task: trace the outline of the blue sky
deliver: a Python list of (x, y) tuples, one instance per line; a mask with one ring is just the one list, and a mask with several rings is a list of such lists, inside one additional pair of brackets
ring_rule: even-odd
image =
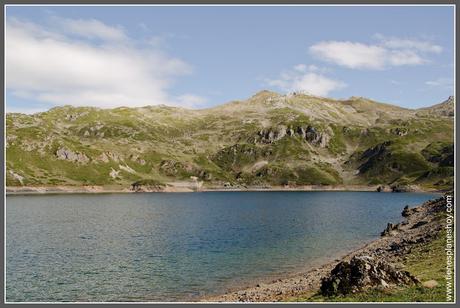
[(89, 6), (8, 6), (7, 10), (6, 39), (6, 55), (7, 111), (34, 112), (65, 104), (107, 107), (163, 104), (195, 108), (204, 108), (237, 99), (244, 99), (263, 89), (268, 89), (282, 93), (293, 91), (304, 91), (315, 95), (339, 98), (362, 96), (411, 108), (417, 108), (441, 102), (453, 93), (453, 7), (439, 6), (360, 7), (356, 6), (227, 7)]

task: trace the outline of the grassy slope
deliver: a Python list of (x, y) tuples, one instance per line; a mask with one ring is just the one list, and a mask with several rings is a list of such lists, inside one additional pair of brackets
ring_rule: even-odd
[[(139, 180), (154, 180), (160, 182), (189, 179), (195, 175), (207, 184), (231, 183), (243, 185), (364, 184), (416, 184), (429, 188), (441, 189), (451, 184), (453, 166), (440, 162), (439, 157), (448, 155), (436, 143), (448, 146), (453, 144), (453, 121), (451, 117), (433, 116), (426, 109), (418, 117), (414, 111), (359, 98), (340, 101), (303, 95), (283, 96), (265, 90), (245, 101), (237, 101), (209, 109), (192, 111), (173, 107), (157, 106), (138, 108), (119, 108), (108, 110), (84, 107), (59, 107), (35, 115), (7, 114), (7, 170), (7, 186), (22, 185), (15, 174), (23, 177), (23, 185), (128, 185)], [(330, 137), (325, 148), (307, 141), (297, 134), (266, 142), (260, 138), (260, 130), (275, 132), (288, 129), (296, 130), (310, 126)], [(90, 160), (87, 164), (56, 159), (56, 150), (64, 148), (86, 155)], [(368, 162), (368, 158), (361, 156), (366, 150), (391, 140), (391, 146)], [(105, 162), (97, 159), (105, 152), (120, 157)], [(356, 175), (356, 171), (367, 162), (370, 167)], [(119, 173), (115, 179), (108, 175), (113, 169)], [(120, 166), (129, 166), (134, 172), (127, 171)]]

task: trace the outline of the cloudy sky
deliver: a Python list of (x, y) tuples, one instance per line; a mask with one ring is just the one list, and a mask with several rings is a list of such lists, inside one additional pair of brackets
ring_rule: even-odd
[(60, 105), (111, 107), (163, 104), (193, 108), (204, 108), (236, 99), (244, 99), (263, 89), (268, 89), (283, 93), (294, 91), (305, 91), (315, 95), (339, 98), (362, 96), (411, 108), (417, 108), (441, 102), (453, 93), (453, 7), (445, 6), (358, 7), (354, 6), (330, 7), (307, 6), (285, 7), (180, 7), (136, 6), (132, 7), (82, 6), (8, 6), (6, 13), (6, 111), (32, 113)]

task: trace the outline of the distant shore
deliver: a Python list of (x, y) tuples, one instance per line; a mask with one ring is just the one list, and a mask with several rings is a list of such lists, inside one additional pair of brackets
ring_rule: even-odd
[[(207, 186), (197, 189), (194, 183), (186, 182), (171, 182), (160, 188), (156, 187), (146, 187), (136, 190), (126, 186), (97, 186), (93, 185), (83, 186), (6, 186), (6, 195), (64, 194), (73, 194), (86, 193), (90, 194), (123, 193), (158, 192), (180, 193), (181, 192), (221, 192), (232, 191), (236, 192), (277, 191), (361, 191), (365, 192), (378, 191), (379, 185), (307, 185), (291, 187), (283, 186), (255, 186), (245, 187)], [(441, 191), (423, 189), (416, 187), (411, 190), (413, 192), (439, 192)], [(389, 192), (389, 190), (384, 190), (384, 192)]]

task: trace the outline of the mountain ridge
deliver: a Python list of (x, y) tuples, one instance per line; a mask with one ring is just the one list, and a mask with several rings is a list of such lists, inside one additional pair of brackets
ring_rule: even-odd
[(148, 105), (137, 107), (120, 106), (118, 107), (104, 108), (92, 106), (76, 106), (68, 104), (65, 104), (61, 106), (55, 106), (45, 111), (40, 111), (28, 114), (23, 112), (5, 112), (8, 114), (19, 114), (32, 115), (45, 112), (48, 112), (54, 109), (67, 108), (91, 108), (99, 110), (126, 109), (135, 109), (152, 107), (165, 108), (180, 109), (190, 111), (199, 111), (213, 109), (221, 107), (230, 104), (246, 102), (252, 98), (267, 94), (278, 96), (286, 96), (286, 97), (298, 95), (302, 95), (318, 99), (333, 101), (340, 103), (344, 103), (348, 101), (362, 100), (374, 103), (407, 110), (417, 111), (430, 109), (443, 106), (447, 104), (453, 104), (454, 96), (450, 96), (443, 102), (424, 107), (414, 108), (409, 108), (400, 106), (387, 102), (381, 102), (367, 97), (357, 96), (352, 96), (348, 98), (344, 98), (338, 99), (325, 97), (302, 93), (303, 92), (292, 92), (285, 94), (281, 94), (277, 92), (269, 90), (260, 90), (252, 96), (245, 100), (232, 100), (225, 103), (203, 108), (192, 108), (169, 105), (159, 104)]

